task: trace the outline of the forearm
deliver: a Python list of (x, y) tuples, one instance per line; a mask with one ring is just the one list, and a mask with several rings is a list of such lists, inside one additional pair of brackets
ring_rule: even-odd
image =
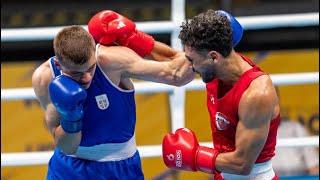
[(251, 162), (245, 160), (245, 158), (241, 158), (234, 150), (234, 152), (220, 153), (217, 157), (215, 163), (216, 169), (219, 171), (227, 173), (236, 174), (246, 175), (250, 173), (253, 163), (249, 163)]
[(148, 59), (150, 59), (158, 61), (169, 61), (173, 59), (176, 54), (177, 56), (178, 51), (175, 50), (169, 46), (163, 43), (157, 41), (156, 40), (153, 48), (151, 54), (146, 57)]
[(164, 83), (167, 84), (175, 86), (182, 86), (188, 83), (193, 80), (195, 75), (191, 68), (188, 67), (188, 65), (185, 65), (181, 63), (179, 64), (175, 63), (175, 60), (169, 62), (165, 62), (163, 63), (167, 63), (164, 67), (162, 71), (157, 78), (156, 82)]
[(81, 135), (81, 131), (77, 133), (67, 133), (63, 130), (61, 126), (59, 126), (55, 129), (54, 133), (54, 137), (55, 145), (65, 153), (68, 154), (75, 154), (80, 143), (82, 134)]

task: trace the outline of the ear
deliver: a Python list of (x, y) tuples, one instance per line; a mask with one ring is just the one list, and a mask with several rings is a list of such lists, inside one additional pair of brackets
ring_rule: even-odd
[(61, 66), (58, 60), (58, 59), (55, 58), (54, 61), (54, 63), (59, 70), (61, 70)]
[(214, 61), (219, 59), (220, 55), (217, 51), (209, 51), (208, 54), (209, 57)]

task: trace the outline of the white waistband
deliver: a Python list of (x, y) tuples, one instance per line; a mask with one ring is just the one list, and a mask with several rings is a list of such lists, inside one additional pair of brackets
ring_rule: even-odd
[(275, 174), (272, 167), (272, 161), (270, 160), (263, 163), (259, 163), (254, 165), (249, 175), (239, 175), (226, 173), (222, 173), (222, 176), (227, 180), (262, 180), (260, 179), (267, 180), (272, 180), (270, 179), (274, 178)]
[(97, 145), (88, 147), (80, 146), (79, 146), (75, 155), (67, 155), (69, 156), (84, 159), (102, 162), (109, 161), (118, 161), (123, 160), (129, 158), (133, 156), (137, 150), (135, 139), (135, 135), (133, 135), (131, 139), (126, 142), (122, 143), (110, 143)]

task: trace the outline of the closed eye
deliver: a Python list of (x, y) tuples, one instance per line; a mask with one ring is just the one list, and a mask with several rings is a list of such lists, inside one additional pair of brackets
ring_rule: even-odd
[(186, 55), (187, 60), (191, 63), (193, 63), (193, 61), (190, 57)]

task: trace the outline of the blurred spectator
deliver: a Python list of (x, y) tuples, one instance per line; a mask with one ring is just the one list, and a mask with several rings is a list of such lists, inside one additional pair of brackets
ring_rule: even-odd
[[(319, 174), (319, 154), (316, 148), (312, 147), (290, 148), (285, 147), (276, 149), (276, 154), (272, 161), (273, 163), (274, 170), (278, 176), (285, 176), (308, 175), (314, 175)], [(278, 129), (278, 134), (277, 139), (286, 138), (302, 137), (309, 136), (307, 129), (302, 125), (298, 122), (290, 120), (287, 118), (283, 118)]]

